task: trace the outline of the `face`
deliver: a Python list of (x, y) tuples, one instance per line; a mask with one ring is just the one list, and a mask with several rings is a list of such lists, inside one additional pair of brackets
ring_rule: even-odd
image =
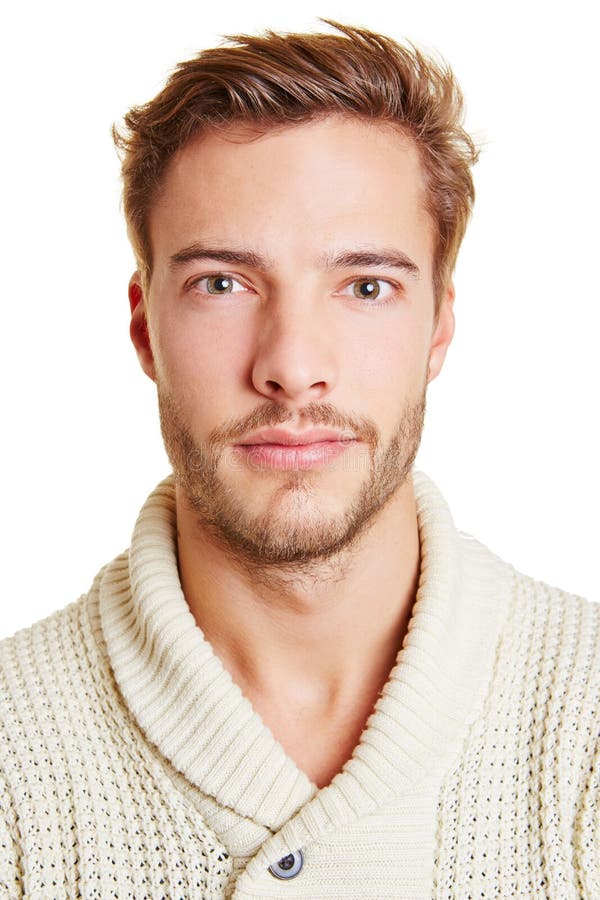
[(262, 565), (301, 563), (331, 556), (352, 544), (403, 488), (420, 442), (427, 383), (439, 373), (453, 331), (452, 294), (449, 289), (434, 323), (433, 227), (424, 209), (422, 173), (415, 146), (397, 130), (386, 125), (335, 117), (273, 131), (258, 137), (233, 128), (189, 142), (171, 161), (149, 220), (154, 269), (145, 297), (137, 275), (131, 281), (132, 335), (143, 368), (157, 384), (163, 438), (179, 485), (202, 525), (226, 547)]

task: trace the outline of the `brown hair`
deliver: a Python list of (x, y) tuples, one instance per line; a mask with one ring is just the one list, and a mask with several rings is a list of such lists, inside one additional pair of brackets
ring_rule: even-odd
[(422, 53), (411, 44), (406, 46), (380, 34), (322, 19), (343, 34), (279, 33), (268, 31), (258, 36), (242, 35), (228, 36), (224, 45), (206, 50), (177, 66), (163, 89), (150, 103), (132, 108), (125, 117), (123, 130), (113, 129), (114, 140), (122, 155), (123, 199), (128, 232), (144, 282), (149, 282), (152, 271), (152, 257), (148, 229), (148, 212), (156, 196), (165, 168), (175, 152), (200, 132), (235, 121), (264, 129), (290, 124), (297, 124), (334, 113), (393, 123), (416, 142), (423, 168), (427, 210), (435, 224), (434, 287), (437, 304), (451, 276), (475, 197), (470, 168), (477, 160), (478, 150), (462, 126), (463, 108), (462, 95), (449, 66)]

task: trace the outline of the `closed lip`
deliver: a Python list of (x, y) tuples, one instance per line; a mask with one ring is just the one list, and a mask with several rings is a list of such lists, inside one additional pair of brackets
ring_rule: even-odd
[(323, 442), (349, 442), (357, 439), (352, 432), (342, 432), (330, 429), (319, 428), (307, 430), (302, 432), (293, 432), (275, 428), (261, 430), (250, 435), (241, 441), (237, 442), (239, 446), (249, 446), (265, 444), (292, 446), (300, 446)]

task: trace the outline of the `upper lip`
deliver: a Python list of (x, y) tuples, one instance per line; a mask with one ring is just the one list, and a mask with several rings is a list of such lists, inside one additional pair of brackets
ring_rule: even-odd
[(279, 428), (270, 428), (255, 432), (237, 443), (241, 445), (275, 444), (284, 445), (305, 445), (320, 442), (350, 440), (356, 439), (354, 434), (350, 432), (341, 432), (333, 429), (317, 428), (307, 430), (300, 432), (294, 432)]

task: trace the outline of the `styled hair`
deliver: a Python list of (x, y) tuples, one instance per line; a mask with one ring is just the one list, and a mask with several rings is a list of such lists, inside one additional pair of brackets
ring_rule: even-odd
[(386, 36), (368, 30), (321, 19), (341, 33), (279, 33), (269, 30), (262, 34), (226, 36), (224, 45), (204, 50), (176, 67), (162, 91), (146, 105), (133, 107), (124, 118), (123, 128), (113, 127), (113, 136), (122, 160), (123, 202), (128, 231), (143, 281), (149, 284), (153, 265), (147, 218), (170, 158), (192, 138), (231, 123), (240, 123), (261, 130), (303, 123), (333, 114), (391, 123), (415, 142), (423, 171), (426, 209), (434, 226), (433, 276), (436, 305), (449, 281), (474, 202), (474, 190), (470, 167), (477, 161), (478, 149), (463, 127), (463, 97), (449, 65), (424, 54), (412, 44), (402, 45)]

